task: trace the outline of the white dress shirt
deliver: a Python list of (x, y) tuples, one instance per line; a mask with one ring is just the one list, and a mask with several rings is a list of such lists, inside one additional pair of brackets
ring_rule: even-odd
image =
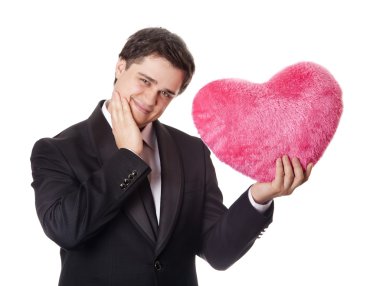
[[(141, 132), (144, 143), (143, 154), (142, 152), (141, 158), (149, 165), (152, 170), (148, 177), (150, 184), (151, 188), (156, 211), (157, 220), (159, 224), (160, 214), (161, 188), (161, 167), (158, 147), (156, 135), (154, 131), (152, 123), (149, 123)], [(267, 204), (263, 205), (256, 203), (252, 197), (250, 192), (248, 192), (248, 197), (253, 207), (254, 207), (261, 213), (265, 212), (269, 207), (272, 201), (268, 202)], [(106, 101), (102, 107), (102, 111), (107, 121), (112, 128), (112, 121), (111, 116), (106, 106)]]

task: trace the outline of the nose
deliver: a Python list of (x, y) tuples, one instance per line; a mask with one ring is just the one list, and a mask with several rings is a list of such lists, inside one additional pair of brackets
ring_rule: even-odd
[(157, 97), (158, 92), (153, 88), (149, 88), (151, 89), (146, 90), (144, 94), (145, 102), (147, 105), (152, 106), (156, 105)]

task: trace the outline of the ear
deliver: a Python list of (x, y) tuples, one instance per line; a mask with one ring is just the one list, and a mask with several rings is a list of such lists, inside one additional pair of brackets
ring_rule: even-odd
[(116, 65), (115, 72), (115, 78), (118, 79), (121, 74), (126, 70), (126, 61), (124, 59), (120, 58), (119, 59)]

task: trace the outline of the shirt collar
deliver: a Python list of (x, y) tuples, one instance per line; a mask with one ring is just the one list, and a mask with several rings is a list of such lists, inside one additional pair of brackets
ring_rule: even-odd
[[(154, 150), (156, 145), (156, 137), (152, 123), (148, 123), (141, 132), (142, 137), (144, 141), (150, 148)], [(102, 107), (102, 111), (105, 118), (111, 127), (112, 129), (112, 121), (111, 116), (107, 108), (108, 103), (107, 102), (109, 101), (105, 101)]]

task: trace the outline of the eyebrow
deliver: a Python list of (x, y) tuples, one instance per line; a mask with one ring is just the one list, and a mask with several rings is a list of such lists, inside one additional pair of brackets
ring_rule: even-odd
[[(155, 84), (158, 84), (157, 80), (156, 80), (145, 74), (140, 72), (138, 72), (138, 74), (144, 77)], [(176, 95), (175, 92), (174, 92), (170, 90), (165, 88), (165, 89), (162, 90), (174, 96)]]

